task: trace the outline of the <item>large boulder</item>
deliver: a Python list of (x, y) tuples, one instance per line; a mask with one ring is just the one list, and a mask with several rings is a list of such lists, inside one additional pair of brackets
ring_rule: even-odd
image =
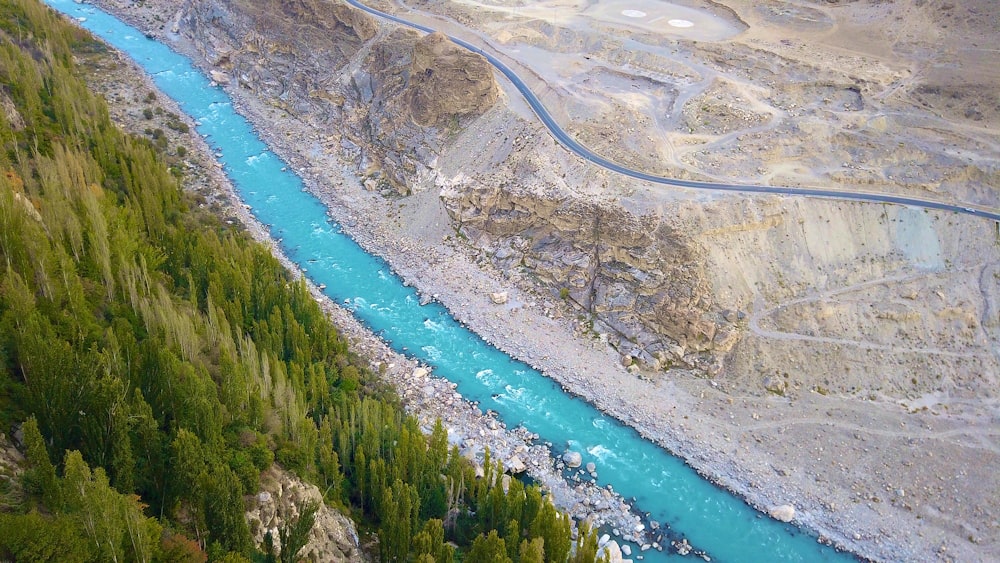
[(609, 563), (623, 563), (623, 556), (622, 551), (616, 540), (611, 540), (601, 546), (598, 553), (599, 557), (606, 557)]
[(519, 474), (525, 472), (527, 469), (527, 467), (522, 459), (518, 455), (514, 455), (509, 459), (505, 465), (508, 471), (513, 474)]
[(769, 511), (769, 515), (773, 518), (782, 522), (791, 522), (795, 517), (795, 507), (789, 504), (785, 504), (772, 507)]
[(784, 380), (776, 376), (766, 376), (763, 382), (763, 386), (768, 392), (779, 395), (784, 395), (787, 385)]
[(568, 468), (573, 468), (580, 467), (582, 463), (582, 455), (578, 452), (572, 451), (568, 451), (563, 454), (562, 459)]

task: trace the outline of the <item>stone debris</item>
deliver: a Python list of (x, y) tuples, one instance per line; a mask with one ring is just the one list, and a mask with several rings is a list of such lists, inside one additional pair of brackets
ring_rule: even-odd
[(599, 544), (598, 557), (607, 556), (609, 563), (622, 563), (624, 562), (622, 550), (616, 540), (610, 540), (603, 544)]
[(581, 466), (582, 462), (582, 456), (579, 452), (571, 451), (567, 451), (562, 455), (562, 459), (566, 466), (570, 468), (576, 468)]
[(230, 81), (229, 77), (226, 73), (216, 70), (211, 70), (209, 73), (211, 80), (216, 83), (222, 85), (228, 85)]
[[(688, 542), (686, 538), (684, 538), (678, 541), (673, 541), (671, 545), (675, 548), (678, 554), (682, 556), (686, 556), (690, 554), (692, 550), (692, 546)], [(642, 547), (645, 551), (646, 546)]]
[(505, 468), (512, 474), (519, 474), (524, 472), (527, 470), (527, 466), (525, 464), (518, 455), (514, 455), (504, 464)]

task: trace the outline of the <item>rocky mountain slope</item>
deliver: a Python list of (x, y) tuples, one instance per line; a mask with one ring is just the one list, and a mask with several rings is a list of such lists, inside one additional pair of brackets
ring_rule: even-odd
[[(470, 139), (460, 131), (479, 131), (486, 117), (471, 122), (494, 105), (501, 91), (487, 62), (450, 42), (441, 34), (423, 36), (407, 28), (378, 27), (368, 15), (338, 3), (302, 2), (245, 3), (246, 2), (190, 3), (178, 19), (180, 27), (213, 66), (217, 81), (236, 84), (276, 107), (275, 119), (305, 119), (317, 132), (316, 144), (352, 157), (369, 188), (403, 195), (419, 189), (438, 189), (456, 228), (493, 255), (501, 268), (523, 266), (535, 272), (554, 292), (572, 301), (598, 333), (608, 335), (628, 361), (656, 370), (679, 363), (719, 371), (720, 357), (736, 340), (732, 317), (714, 305), (698, 259), (699, 249), (675, 226), (655, 211), (636, 214), (609, 201), (577, 199), (575, 187), (547, 162), (549, 147), (531, 158), (528, 143), (547, 143), (535, 130), (519, 142), (509, 136), (511, 114), (495, 111), (497, 132)], [(439, 168), (447, 158), (459, 172)]]
[(440, 35), (425, 36), (407, 29), (379, 29), (372, 17), (338, 2), (277, 0), (256, 2), (235, 0), (223, 2), (192, 2), (179, 18), (179, 23), (216, 70), (213, 76), (223, 83), (234, 82), (272, 104), (283, 118), (307, 120), (326, 137), (321, 142), (354, 153), (364, 174), (376, 184), (404, 194), (409, 192), (410, 177), (427, 168), (460, 118), (479, 115), (496, 101), (499, 91), (486, 60), (458, 47)]
[(279, 540), (281, 529), (300, 518), (304, 508), (313, 502), (318, 508), (314, 516), (314, 522), (305, 545), (298, 552), (298, 560), (317, 562), (354, 562), (367, 560), (359, 545), (359, 538), (353, 522), (341, 513), (324, 505), (322, 494), (316, 486), (306, 483), (275, 464), (261, 475), (261, 489), (256, 495), (251, 508), (246, 513), (255, 545), (262, 549), (265, 533), (270, 532), (274, 541), (275, 553), (280, 555), (282, 547)]

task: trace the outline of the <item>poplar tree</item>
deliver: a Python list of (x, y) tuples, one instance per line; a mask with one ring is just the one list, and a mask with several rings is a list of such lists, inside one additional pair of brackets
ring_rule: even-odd
[(521, 543), (519, 549), (519, 563), (545, 563), (544, 550), (544, 539), (539, 537), (530, 540), (524, 539)]
[(57, 480), (55, 468), (51, 461), (45, 446), (43, 438), (39, 431), (35, 418), (31, 417), (22, 425), (23, 439), (26, 448), (27, 460), (29, 467), (24, 476), (25, 483), (40, 494), (44, 504), (54, 510), (61, 510), (62, 504), (60, 485)]
[(467, 557), (471, 561), (486, 563), (512, 563), (511, 559), (507, 556), (505, 543), (503, 539), (497, 534), (496, 530), (492, 530), (486, 535), (478, 535), (474, 541)]
[(280, 559), (281, 563), (295, 563), (298, 559), (297, 554), (308, 542), (310, 530), (313, 526), (318, 508), (318, 504), (311, 502), (301, 507), (298, 516), (290, 521), (286, 521), (279, 531), (279, 536), (281, 548)]

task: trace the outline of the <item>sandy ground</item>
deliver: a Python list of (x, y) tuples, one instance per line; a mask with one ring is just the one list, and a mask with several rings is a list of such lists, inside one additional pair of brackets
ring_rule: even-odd
[[(835, 393), (786, 372), (773, 375), (786, 381), (786, 394), (750, 393), (738, 375), (713, 381), (684, 373), (638, 378), (621, 367), (618, 355), (600, 342), (579, 334), (571, 312), (549, 296), (535, 293), (529, 280), (495, 269), (475, 250), (447, 237), (452, 231), (435, 193), (425, 192), (397, 201), (363, 190), (348, 165), (324, 150), (317, 133), (285, 121), (271, 145), (305, 175), (310, 187), (330, 205), (331, 213), (366, 248), (386, 258), (407, 281), (438, 299), (474, 330), (687, 460), (690, 464), (762, 509), (785, 503), (795, 504), (798, 523), (863, 556), (886, 560), (994, 560), (1000, 557), (997, 466), (1000, 460), (997, 399), (924, 395), (898, 403), (894, 394), (873, 389), (860, 396)], [(652, 52), (618, 61), (634, 69), (669, 68), (670, 85), (650, 71), (641, 72), (660, 94), (643, 93), (614, 109), (643, 108), (614, 121), (588, 107), (589, 101), (566, 105), (564, 117), (587, 116), (591, 121), (576, 127), (578, 137), (614, 145), (624, 142), (609, 129), (628, 119), (629, 144), (651, 155), (640, 160), (665, 173), (782, 182), (862, 184), (877, 178), (888, 189), (921, 193), (931, 189), (922, 171), (954, 170), (947, 157), (964, 159), (987, 179), (943, 195), (993, 205), (996, 200), (993, 181), (996, 132), (987, 116), (952, 119), (944, 105), (909, 121), (896, 112), (929, 92), (913, 88), (906, 67), (867, 57), (854, 62), (870, 96), (900, 104), (860, 117), (854, 83), (835, 76), (818, 91), (806, 93), (811, 105), (804, 108), (800, 86), (768, 92), (744, 75), (715, 76), (719, 58), (729, 56), (769, 72), (825, 56), (838, 65), (850, 65), (855, 54), (835, 50), (825, 54), (802, 38), (838, 25), (847, 33), (830, 37), (827, 45), (862, 33), (864, 22), (838, 20), (819, 4), (770, 2), (756, 10), (757, 30), (741, 36), (746, 42), (767, 41), (770, 52), (802, 50), (808, 55), (776, 57), (737, 45), (721, 51), (707, 43), (699, 60), (680, 58), (683, 64), (670, 66)], [(751, 335), (732, 361), (752, 370), (759, 351), (805, 370), (829, 351), (858, 358), (853, 370), (834, 375), (830, 387), (886, 363), (887, 349), (838, 340), (821, 326), (781, 331), (775, 321), (796, 299), (777, 299), (748, 308)], [(905, 150), (843, 160), (845, 150), (872, 142), (856, 136), (861, 126), (870, 138), (917, 139), (917, 152), (956, 140), (962, 148), (926, 161)], [(522, 37), (521, 53), (548, 46), (544, 17), (538, 13), (526, 24), (493, 37), (501, 45)], [(413, 370), (356, 327), (350, 333), (372, 350), (373, 361), (395, 365), (400, 382)], [(263, 130), (278, 130), (271, 108), (243, 97), (240, 108)], [(875, 220), (853, 204), (810, 202), (809, 212), (828, 217), (843, 206), (862, 220)], [(990, 279), (990, 263), (978, 263), (973, 255), (960, 263), (972, 280)], [(926, 245), (912, 245), (915, 258), (932, 263), (961, 249), (960, 240), (940, 253), (926, 252)], [(802, 153), (803, 140), (818, 136), (843, 143), (826, 152)], [(881, 40), (902, 48), (899, 37), (867, 38), (857, 43), (876, 52)], [(488, 297), (493, 291), (508, 291), (514, 307), (496, 306)], [(665, 98), (671, 101), (655, 121), (640, 117)], [(740, 21), (720, 10), (718, 27), (738, 29)], [(783, 202), (754, 197), (747, 204), (765, 211)], [(859, 280), (850, 289), (867, 294), (881, 284)], [(973, 366), (954, 372), (955, 376), (991, 377)], [(589, 18), (587, 25), (618, 25), (615, 16)], [(775, 21), (782, 25), (765, 38), (760, 30)], [(465, 25), (473, 20), (458, 10), (451, 17)], [(670, 39), (648, 41), (669, 50), (676, 30)], [(553, 70), (575, 68), (554, 57)], [(876, 335), (868, 341), (893, 344), (892, 338)], [(914, 36), (926, 33), (918, 27), (899, 31)], [(570, 12), (554, 10), (550, 25)], [(455, 398), (442, 393), (435, 409)], [(750, 3), (732, 2), (744, 16)], [(683, 112), (691, 100), (702, 112)], [(610, 60), (621, 52), (601, 51)], [(941, 100), (926, 98), (929, 108)], [(786, 118), (801, 124), (792, 130)]]

